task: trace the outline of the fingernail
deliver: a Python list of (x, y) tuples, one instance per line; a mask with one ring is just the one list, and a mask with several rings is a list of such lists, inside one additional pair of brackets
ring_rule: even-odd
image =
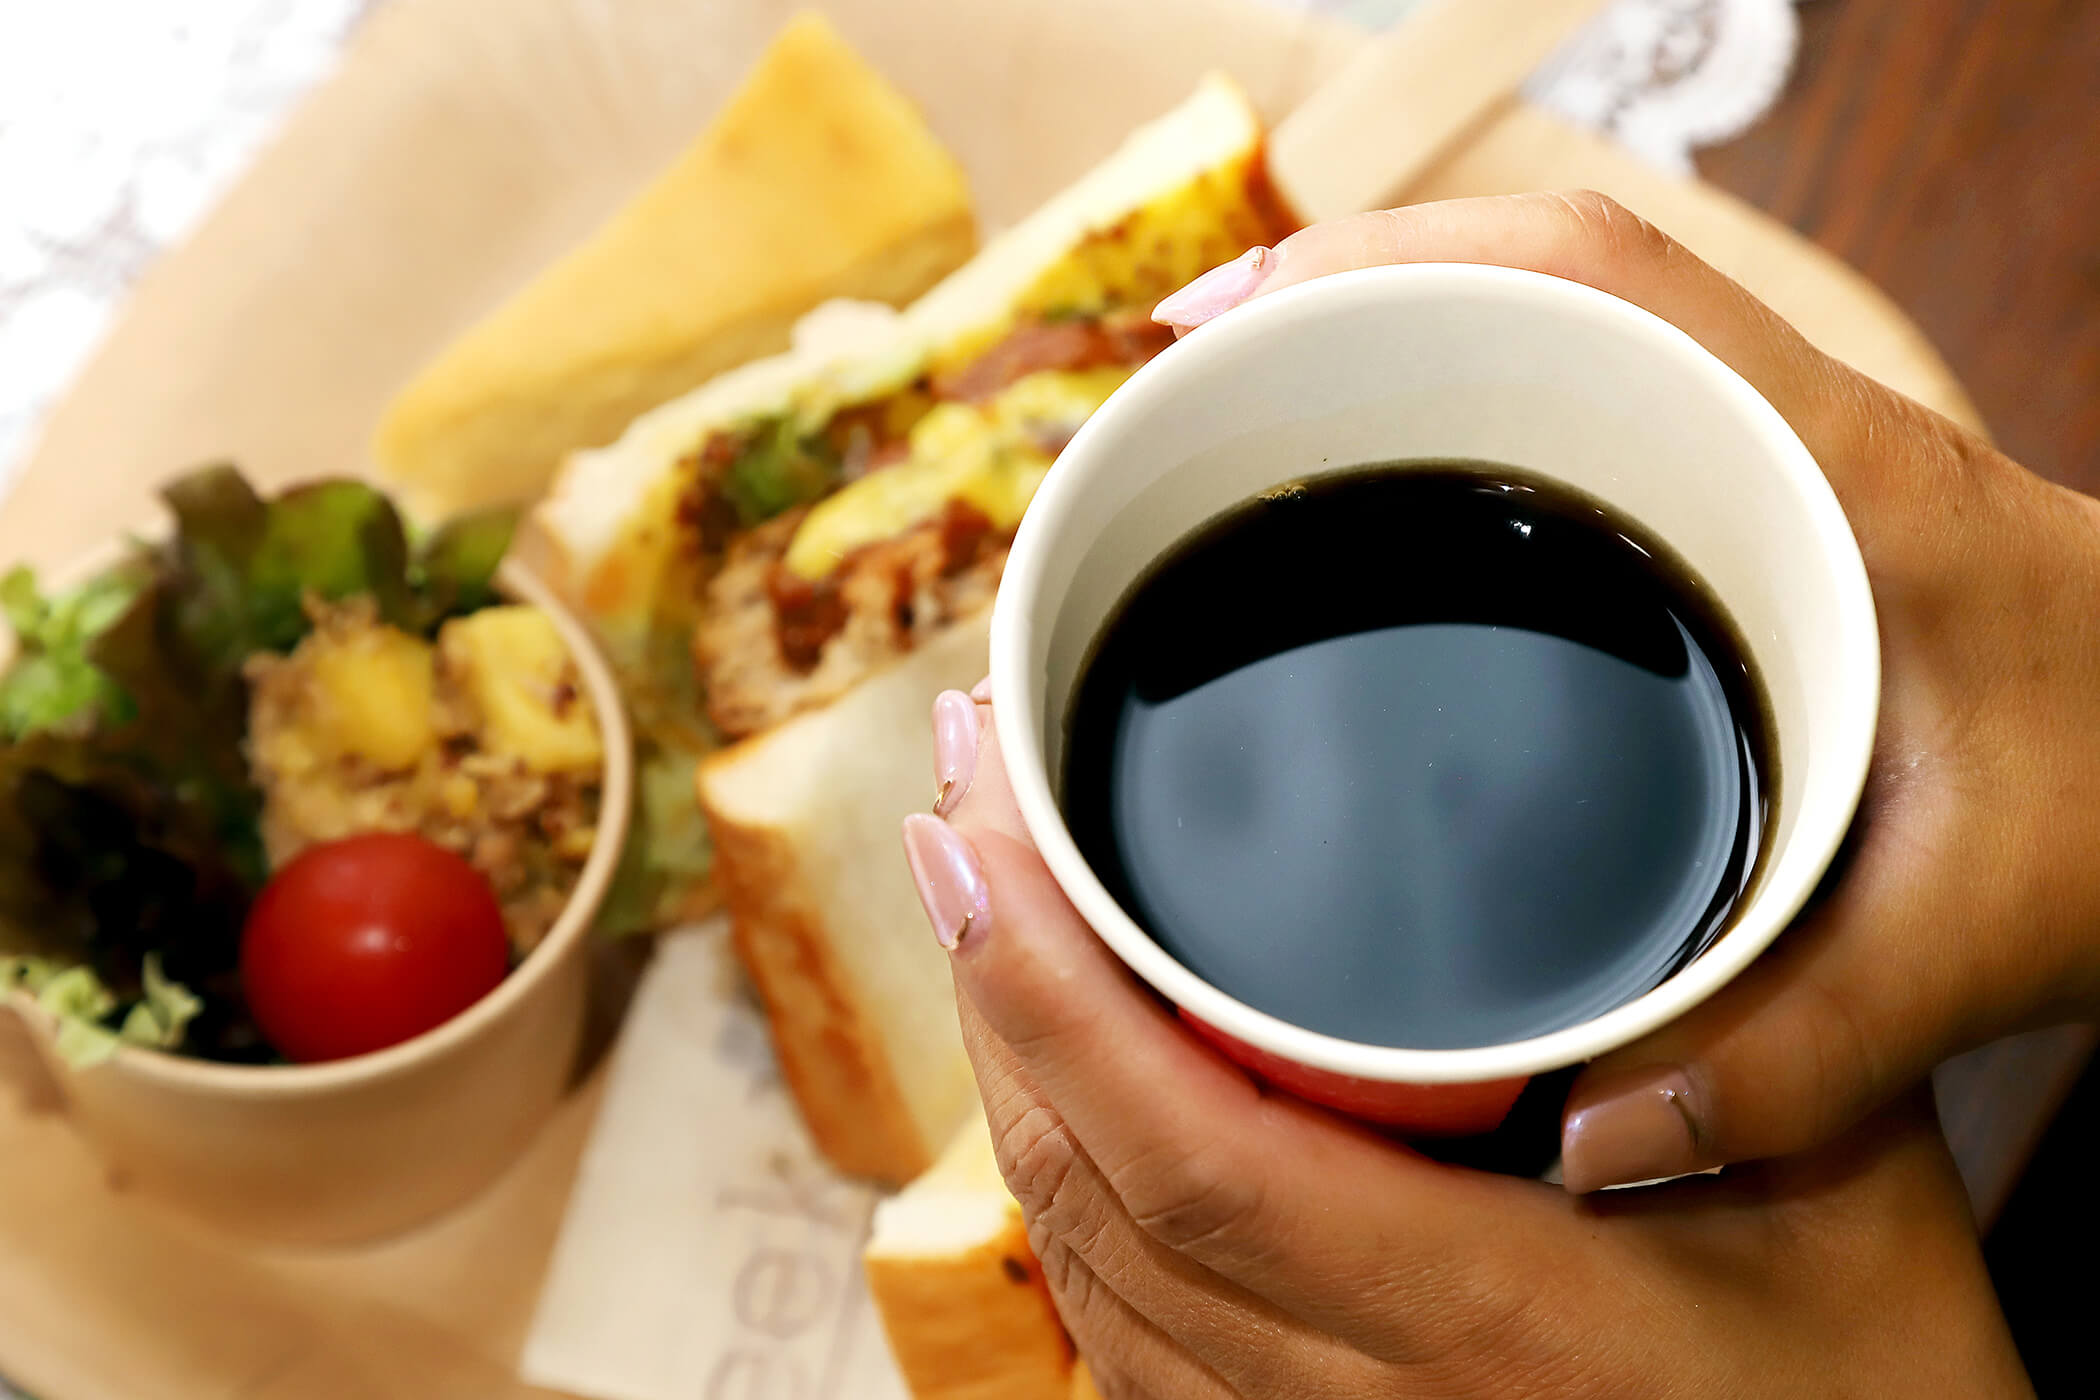
[(940, 946), (953, 950), (967, 938), (981, 938), (990, 925), (988, 892), (974, 851), (963, 837), (936, 816), (916, 812), (903, 819), (903, 843), (918, 893)]
[(989, 703), (992, 697), (991, 686), (991, 678), (987, 676), (978, 682), (969, 692), (969, 697), (974, 701), (980, 703)]
[(1566, 1116), (1562, 1139), (1563, 1181), (1567, 1190), (1578, 1195), (1606, 1187), (1673, 1177), (1699, 1169), (1689, 1078), (1681, 1069), (1670, 1067), (1641, 1073), (1596, 1102), (1579, 1107)]
[(1245, 300), (1258, 288), (1272, 268), (1272, 249), (1257, 245), (1231, 262), (1210, 270), (1159, 302), (1152, 313), (1154, 322), (1179, 328), (1192, 328), (1205, 323)]
[(933, 811), (939, 815), (946, 816), (966, 793), (973, 777), (979, 732), (975, 701), (960, 691), (949, 690), (938, 694), (933, 709), (933, 723), (937, 793)]

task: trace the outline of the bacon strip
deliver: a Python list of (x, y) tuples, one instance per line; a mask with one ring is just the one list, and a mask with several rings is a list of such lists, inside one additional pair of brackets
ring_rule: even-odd
[(1172, 329), (1153, 323), (1146, 312), (1118, 311), (1099, 318), (1050, 321), (1035, 320), (1022, 323), (975, 360), (958, 369), (933, 376), (931, 388), (937, 398), (972, 402), (990, 398), (1022, 377), (1045, 370), (1073, 371), (1113, 365), (1140, 365), (1172, 343)]

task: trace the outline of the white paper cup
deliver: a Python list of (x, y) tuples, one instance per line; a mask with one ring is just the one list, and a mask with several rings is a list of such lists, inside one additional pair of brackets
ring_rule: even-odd
[[(1418, 264), (1348, 271), (1263, 296), (1205, 325), (1145, 366), (1084, 425), (1042, 485), (1015, 542), (993, 616), (991, 654), (1001, 752), (1027, 826), (1061, 889), (1116, 954), (1227, 1053), (1283, 1087), (1357, 1115), (1417, 1132), (1479, 1132), (1499, 1121), (1529, 1076), (1582, 1062), (1638, 1038), (1697, 1005), (1754, 959), (1803, 907), (1849, 827), (1868, 768), (1878, 703), (1879, 657), (1875, 611), (1861, 556), (1836, 499), (1808, 450), (1758, 392), (1685, 334), (1650, 313), (1590, 287), (1525, 271), (1472, 265)], [(1511, 465), (1595, 496), (1667, 543), (1706, 581), (1739, 628), (1765, 684), (1777, 741), (1777, 801), (1760, 875), (1726, 931), (1699, 957), (1647, 994), (1579, 1025), (1513, 1043), (1441, 1051), (1368, 1045), (1315, 1032), (1261, 1012), (1211, 986), (1171, 957), (1119, 905), (1081, 855), (1057, 805), (1068, 709), (1091, 645), (1126, 591), (1172, 546), (1217, 514), (1283, 481), (1405, 459), (1469, 459)]]

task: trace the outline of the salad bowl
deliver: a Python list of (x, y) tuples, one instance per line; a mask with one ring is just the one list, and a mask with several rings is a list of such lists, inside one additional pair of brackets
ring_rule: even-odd
[[(592, 931), (615, 879), (633, 802), (629, 729), (614, 681), (584, 628), (537, 577), (512, 559), (493, 574), (495, 601), (522, 603), (543, 612), (566, 647), (603, 744), (597, 827), (574, 883), (548, 928), (491, 990), (435, 1027), (384, 1048), (315, 1063), (226, 1063), (123, 1040), (82, 1055), (77, 1021), (19, 985), (7, 999), (57, 1086), (72, 1126), (107, 1167), (113, 1185), (159, 1202), (207, 1225), (274, 1246), (339, 1245), (390, 1236), (434, 1218), (479, 1192), (522, 1153), (572, 1082), (584, 1025)], [(123, 545), (111, 545), (56, 576), (60, 586), (95, 577), (123, 557)], [(12, 660), (12, 639), (0, 639), (0, 668)]]

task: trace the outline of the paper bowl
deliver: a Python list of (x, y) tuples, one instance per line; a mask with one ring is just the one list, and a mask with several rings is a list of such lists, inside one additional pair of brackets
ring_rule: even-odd
[[(327, 1063), (289, 1066), (229, 1066), (131, 1046), (83, 1070), (67, 1065), (55, 1052), (56, 1019), (21, 992), (12, 1001), (64, 1097), (72, 1122), (121, 1187), (154, 1198), (216, 1228), (278, 1245), (344, 1244), (389, 1236), (432, 1218), (473, 1196), (517, 1158), (570, 1084), (584, 1025), (591, 929), (618, 862), (631, 810), (632, 758), (628, 727), (614, 680), (581, 624), (524, 567), (507, 561), (497, 578), (504, 595), (547, 612), (576, 661), (604, 738), (606, 757), (597, 838), (568, 903), (542, 942), (491, 993), (440, 1026), (385, 1050)], [(68, 574), (79, 579), (114, 558), (107, 551)]]

